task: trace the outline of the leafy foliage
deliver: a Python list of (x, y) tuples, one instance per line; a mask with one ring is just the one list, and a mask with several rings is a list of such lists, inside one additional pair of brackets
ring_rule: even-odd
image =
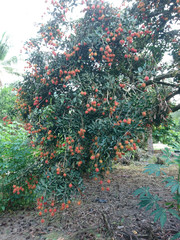
[[(154, 35), (154, 27), (148, 24), (144, 25), (143, 17), (139, 23), (139, 18), (132, 14), (131, 8), (122, 8), (121, 11), (107, 3), (99, 0), (81, 2), (68, 0), (70, 1), (51, 1), (50, 9), (51, 15), (50, 20), (45, 24), (41, 24), (38, 37), (27, 42), (24, 48), (28, 54), (27, 69), (23, 83), (17, 90), (17, 107), (23, 119), (27, 124), (27, 128), (32, 139), (31, 143), (37, 150), (36, 154), (41, 177), (37, 187), (38, 199), (38, 209), (43, 209), (45, 203), (54, 204), (55, 201), (62, 203), (62, 210), (70, 200), (73, 194), (82, 193), (83, 189), (83, 177), (88, 176), (92, 178), (102, 177), (112, 169), (112, 162), (120, 158), (128, 152), (136, 150), (140, 135), (153, 125), (158, 126), (161, 122), (165, 121), (170, 111), (170, 107), (163, 100), (166, 95), (170, 94), (172, 87), (159, 88), (155, 77), (161, 73), (157, 63), (163, 58), (163, 54), (155, 54), (160, 37)], [(80, 19), (71, 21), (69, 15), (70, 11), (76, 10), (83, 6), (84, 10)], [(168, 66), (163, 66), (162, 71), (167, 70)], [(156, 43), (152, 43), (155, 37)]]
[[(164, 155), (163, 156), (165, 160), (167, 165), (175, 164), (177, 166), (178, 170), (178, 175), (177, 180), (174, 176), (168, 177), (167, 177), (162, 181), (166, 183), (165, 187), (170, 187), (170, 188), (173, 199), (173, 201), (164, 203), (162, 198), (161, 200), (157, 195), (152, 195), (149, 191), (149, 187), (137, 189), (134, 193), (134, 195), (139, 196), (140, 201), (138, 205), (142, 208), (145, 207), (146, 211), (149, 210), (156, 209), (150, 214), (154, 215), (154, 221), (160, 220), (161, 226), (162, 227), (164, 227), (164, 225), (167, 219), (167, 211), (179, 220), (180, 220), (180, 215), (179, 217), (180, 209), (180, 154), (177, 154), (173, 160), (172, 157), (171, 153), (167, 147), (164, 151)], [(166, 175), (166, 173), (160, 169), (165, 166), (156, 164), (146, 165), (146, 170), (143, 172), (148, 172), (148, 174), (156, 174), (158, 177), (161, 173)], [(180, 149), (180, 145), (176, 145), (174, 149), (174, 151), (179, 151)], [(171, 239), (176, 239), (177, 236), (177, 239), (180, 233), (178, 233)], [(167, 207), (162, 207), (160, 203), (158, 202), (163, 202), (166, 206)]]
[[(29, 191), (33, 185), (34, 185), (33, 181), (34, 180), (30, 181), (29, 180), (31, 173), (33, 167), (34, 169), (34, 162), (33, 151), (30, 146), (29, 141), (27, 137), (27, 133), (21, 125), (14, 122), (15, 123), (5, 125), (0, 122), (0, 170), (1, 168), (0, 175), (0, 210), (4, 210), (10, 207), (12, 208), (16, 207), (20, 207), (25, 205), (29, 205), (34, 199), (34, 195)], [(28, 178), (29, 184), (25, 182)], [(37, 180), (35, 177), (34, 179), (36, 182)], [(18, 190), (19, 185), (20, 190)], [(12, 191), (17, 189), (17, 191)], [(29, 183), (32, 182), (33, 184)], [(35, 173), (35, 171), (32, 172)]]
[(167, 123), (161, 125), (157, 127), (153, 127), (153, 138), (155, 142), (159, 142), (159, 141), (165, 144), (176, 142), (180, 143), (180, 137), (179, 139), (180, 134), (179, 129), (178, 123), (179, 124), (177, 120), (175, 121), (170, 115), (170, 119), (168, 119)]
[(157, 164), (148, 164), (145, 168), (144, 172), (149, 174), (150, 175), (154, 173), (155, 173), (156, 176), (160, 176), (161, 172), (165, 174), (167, 174), (165, 172), (160, 169), (167, 166), (165, 166)]
[(0, 61), (3, 61), (9, 49), (8, 42), (7, 44), (8, 38), (6, 35), (5, 37), (6, 33), (4, 32), (1, 37), (0, 42)]
[(0, 89), (0, 118), (2, 121), (2, 118), (8, 116), (10, 120), (15, 119), (17, 112), (15, 108), (15, 104), (16, 96), (14, 92), (12, 92), (13, 86), (10, 86), (6, 87), (6, 86)]

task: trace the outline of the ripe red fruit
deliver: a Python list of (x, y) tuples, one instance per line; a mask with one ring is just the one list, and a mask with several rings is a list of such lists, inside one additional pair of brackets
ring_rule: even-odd
[(52, 53), (55, 57), (57, 55), (55, 51), (52, 52)]
[(95, 156), (93, 155), (89, 158), (92, 160), (96, 159), (95, 158)]
[(94, 170), (97, 172), (99, 172), (99, 169), (97, 168)]
[(69, 188), (72, 188), (72, 183), (70, 183), (69, 186)]
[(120, 40), (120, 44), (122, 45), (126, 42), (124, 40)]
[(145, 76), (144, 80), (147, 81), (149, 80), (149, 77), (147, 76)]
[(141, 87), (144, 87), (142, 88), (146, 87), (146, 83), (142, 83)]
[(46, 221), (43, 219), (41, 219), (41, 223), (44, 223)]
[(144, 116), (146, 116), (146, 112), (142, 112), (142, 116), (146, 117)]
[(39, 216), (43, 215), (42, 214), (42, 212), (39, 212)]
[(120, 87), (123, 88), (125, 87), (125, 84), (119, 84)]
[(138, 55), (137, 57), (136, 55), (134, 58), (135, 61), (138, 61), (139, 59)]

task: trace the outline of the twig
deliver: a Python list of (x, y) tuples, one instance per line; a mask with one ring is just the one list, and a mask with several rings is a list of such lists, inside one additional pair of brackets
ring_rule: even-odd
[(113, 236), (114, 234), (108, 219), (107, 215), (103, 212), (101, 212), (103, 219), (106, 230), (108, 232), (110, 236)]
[(73, 240), (77, 240), (77, 235), (84, 233), (93, 231), (98, 229), (100, 227), (98, 226), (91, 226), (91, 227), (80, 230), (75, 233), (74, 234), (70, 236), (72, 240), (75, 239)]

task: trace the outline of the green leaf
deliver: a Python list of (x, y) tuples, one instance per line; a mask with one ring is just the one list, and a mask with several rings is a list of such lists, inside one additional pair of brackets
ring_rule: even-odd
[(173, 236), (170, 240), (175, 240), (179, 238), (180, 238), (180, 232), (179, 232)]
[(133, 194), (136, 196), (140, 195), (140, 197), (145, 196), (149, 191), (149, 187), (141, 187), (143, 188), (136, 189)]
[(180, 220), (180, 216), (179, 216), (177, 211), (174, 209), (168, 209), (169, 212), (175, 217), (179, 220)]
[(160, 217), (162, 213), (162, 209), (158, 209), (158, 210), (154, 217), (154, 222), (157, 222)]
[(150, 210), (154, 205), (154, 203), (150, 203), (146, 208), (146, 211)]
[(143, 70), (143, 68), (141, 67), (140, 68), (139, 66), (138, 71), (140, 74)]
[(167, 219), (167, 217), (166, 212), (163, 212), (160, 217), (161, 228), (162, 227), (163, 228), (165, 223)]
[(151, 200), (149, 198), (145, 198), (140, 200), (142, 201), (139, 203), (140, 208), (142, 208), (146, 206), (151, 203)]
[(154, 222), (155, 222), (159, 221), (157, 220), (160, 219), (160, 223), (162, 228), (163, 228), (165, 223), (167, 219), (166, 209), (160, 207), (159, 206), (156, 210), (151, 213), (151, 215), (155, 215), (154, 218)]
[(173, 193), (177, 191), (179, 187), (179, 186), (178, 182), (176, 185), (172, 186), (171, 191)]
[(5, 206), (1, 206), (2, 211), (4, 211), (5, 210)]
[(142, 172), (148, 173), (150, 175), (155, 173), (157, 177), (158, 176), (159, 176), (161, 172), (161, 168), (165, 168), (166, 166), (165, 165), (153, 164), (147, 164), (149, 165), (145, 166), (145, 170)]

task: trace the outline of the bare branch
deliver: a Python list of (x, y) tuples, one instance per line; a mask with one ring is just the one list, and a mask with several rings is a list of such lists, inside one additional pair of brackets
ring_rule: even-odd
[[(167, 85), (166, 83), (160, 82), (160, 80), (162, 80), (166, 78), (170, 78), (178, 76), (176, 77), (180, 77), (180, 71), (170, 71), (172, 72), (168, 72), (168, 73), (157, 76), (152, 80), (147, 81), (146, 85), (148, 86), (149, 85), (155, 84), (154, 83)], [(172, 84), (173, 85), (168, 85), (173, 87), (178, 87), (178, 85)]]
[(179, 110), (180, 108), (180, 104), (177, 105), (171, 108), (172, 112), (175, 112)]
[(165, 82), (159, 82), (161, 81), (155, 83), (158, 84), (165, 85), (177, 88), (179, 88), (179, 85), (169, 83)]
[(169, 72), (165, 74), (160, 75), (155, 77), (154, 80), (156, 82), (166, 78), (170, 78), (178, 76), (180, 76), (180, 71), (173, 71)]
[(168, 101), (176, 95), (180, 94), (180, 87), (179, 89), (168, 96), (166, 97), (166, 101)]

